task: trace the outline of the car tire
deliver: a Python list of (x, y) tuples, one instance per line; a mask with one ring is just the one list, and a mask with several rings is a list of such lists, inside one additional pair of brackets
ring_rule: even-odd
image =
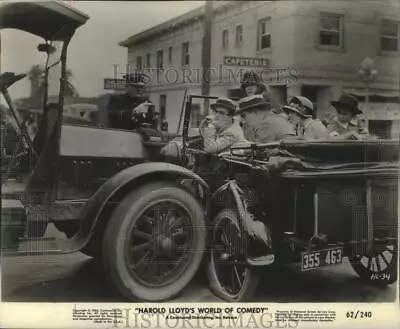
[(386, 286), (392, 284), (397, 281), (397, 261), (398, 257), (397, 246), (397, 241), (395, 244), (391, 244), (378, 251), (375, 251), (374, 255), (369, 257), (363, 255), (359, 255), (355, 257), (349, 258), (350, 263), (354, 271), (358, 274), (361, 279), (378, 286)]
[[(174, 182), (165, 181), (147, 184), (138, 188), (126, 196), (114, 211), (107, 225), (103, 239), (102, 253), (105, 272), (111, 279), (120, 292), (130, 300), (139, 300), (153, 302), (158, 302), (168, 300), (178, 295), (185, 286), (191, 281), (199, 267), (204, 253), (206, 233), (204, 214), (202, 207), (192, 194), (180, 187)], [(160, 215), (156, 215), (157, 207), (161, 207), (167, 201), (186, 216), (181, 216), (180, 222), (183, 222), (180, 233), (187, 232), (186, 236), (190, 236), (190, 248), (182, 247), (178, 253), (171, 247), (173, 238), (169, 239), (165, 238), (155, 247), (157, 241), (169, 233), (167, 226), (155, 232), (159, 225), (165, 225), (166, 219), (159, 221)], [(174, 262), (165, 262), (156, 258), (163, 250), (168, 256), (182, 254), (183, 267), (178, 270), (175, 277), (159, 284), (153, 282), (151, 274), (142, 274), (138, 269), (146, 266), (153, 271), (159, 272), (159, 267), (164, 266), (163, 276), (167, 272), (165, 266), (174, 266)], [(154, 218), (149, 220), (152, 224), (148, 230), (154, 233), (145, 233), (152, 237), (145, 236), (148, 242), (131, 247), (130, 243), (140, 241), (141, 237), (137, 235), (136, 240), (131, 237), (145, 229), (138, 227), (154, 211)], [(142, 251), (138, 249), (134, 254), (133, 249), (148, 244), (147, 251), (143, 251), (143, 257), (148, 257), (147, 261), (142, 261), (141, 254), (135, 261), (140, 258), (132, 268), (129, 264), (135, 254)], [(131, 249), (127, 253), (127, 244)], [(171, 211), (175, 214), (175, 208)], [(171, 230), (175, 228), (171, 225)]]
[[(242, 285), (238, 291), (232, 291), (224, 284), (222, 275), (218, 269), (219, 261), (222, 268), (224, 261), (220, 261), (216, 255), (217, 247), (217, 237), (219, 226), (225, 221), (230, 223), (240, 234), (239, 240), (237, 240), (236, 246), (243, 246), (244, 240), (244, 231), (239, 221), (237, 211), (227, 208), (219, 212), (213, 221), (213, 229), (211, 239), (211, 247), (208, 266), (208, 281), (210, 289), (216, 296), (226, 301), (233, 302), (243, 302), (248, 301), (254, 296), (259, 280), (259, 268), (249, 266), (246, 262), (244, 252), (239, 252), (241, 255), (235, 252), (239, 257), (230, 263), (226, 263), (227, 269), (231, 266), (237, 280), (239, 281), (241, 276), (243, 278)], [(231, 231), (231, 235), (229, 239), (234, 239), (232, 229)]]

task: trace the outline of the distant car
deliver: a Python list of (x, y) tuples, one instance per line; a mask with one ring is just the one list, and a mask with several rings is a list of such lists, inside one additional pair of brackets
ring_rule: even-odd
[(98, 111), (98, 107), (96, 105), (92, 104), (80, 103), (75, 104), (68, 104), (64, 106), (63, 117), (63, 124), (80, 124), (92, 126), (96, 126), (97, 122)]

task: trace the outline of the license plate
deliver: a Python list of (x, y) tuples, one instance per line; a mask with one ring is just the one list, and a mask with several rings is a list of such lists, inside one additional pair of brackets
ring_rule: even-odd
[(316, 269), (327, 266), (341, 264), (343, 260), (343, 247), (335, 247), (333, 248), (326, 249), (315, 251), (302, 253), (302, 261), (301, 270), (306, 271)]

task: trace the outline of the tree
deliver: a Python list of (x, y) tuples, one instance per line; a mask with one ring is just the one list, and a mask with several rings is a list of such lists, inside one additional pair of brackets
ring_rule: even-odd
[[(44, 92), (44, 70), (38, 65), (34, 65), (29, 74), (29, 78), (31, 81), (31, 98), (39, 98), (41, 99)], [(79, 93), (73, 85), (71, 79), (73, 76), (71, 69), (67, 69), (65, 78), (66, 78), (65, 96), (75, 98), (79, 97)]]
[(71, 79), (73, 76), (72, 71), (69, 69), (67, 69), (66, 74), (66, 81), (65, 96), (68, 97), (76, 98), (79, 97), (79, 94), (75, 87), (73, 85), (71, 81)]
[(30, 81), (31, 85), (30, 96), (32, 98), (40, 98), (41, 94), (42, 94), (41, 91), (43, 83), (44, 71), (41, 67), (40, 65), (36, 65), (32, 66), (28, 73), (28, 77)]

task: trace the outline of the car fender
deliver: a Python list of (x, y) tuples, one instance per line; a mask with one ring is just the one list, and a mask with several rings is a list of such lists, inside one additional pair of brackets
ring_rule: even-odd
[[(247, 235), (245, 241), (250, 241), (247, 239), (254, 239), (264, 244), (267, 248), (267, 250), (272, 250), (272, 242), (269, 228), (262, 222), (256, 219), (252, 213), (248, 209), (248, 203), (251, 201), (249, 197), (238, 184), (235, 180), (230, 180), (216, 190), (213, 194), (210, 201), (211, 209), (220, 209), (227, 206), (234, 207), (238, 213), (240, 222), (245, 234)], [(242, 250), (246, 256), (248, 253), (247, 248), (248, 244), (244, 242), (243, 247), (247, 250)]]
[(147, 162), (124, 169), (108, 180), (104, 183), (88, 201), (83, 210), (81, 216), (81, 225), (79, 231), (70, 239), (73, 239), (74, 249), (79, 250), (86, 246), (90, 240), (101, 215), (107, 204), (114, 198), (115, 198), (122, 189), (127, 188), (131, 191), (131, 186), (137, 182), (137, 185), (162, 179), (168, 179), (176, 181), (186, 179), (193, 180), (202, 186), (202, 196), (197, 196), (202, 199), (203, 207), (208, 207), (209, 191), (208, 185), (203, 179), (193, 172), (183, 167), (169, 163), (159, 162)]

